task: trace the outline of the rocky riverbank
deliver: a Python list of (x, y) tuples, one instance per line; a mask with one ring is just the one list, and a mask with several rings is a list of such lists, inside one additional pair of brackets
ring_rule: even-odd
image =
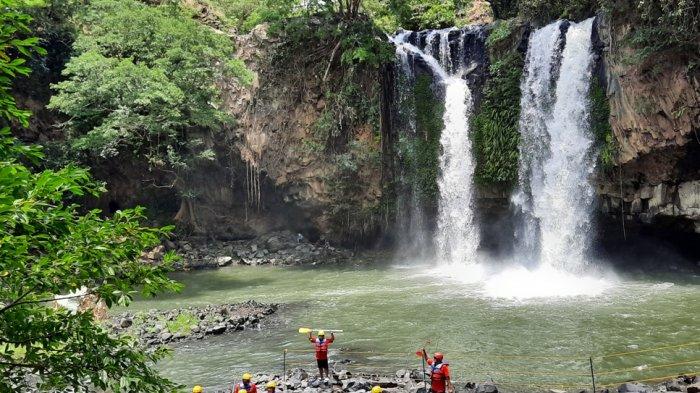
[(242, 303), (218, 305), (208, 305), (204, 307), (195, 307), (183, 308), (165, 311), (153, 310), (146, 312), (132, 313), (128, 312), (114, 316), (104, 324), (116, 334), (127, 334), (138, 338), (139, 342), (145, 346), (153, 346), (193, 339), (202, 339), (207, 336), (224, 334), (230, 332), (248, 329), (259, 329), (263, 320), (277, 310), (278, 306), (262, 304), (252, 301)]
[[(381, 386), (386, 393), (424, 393), (424, 382), (420, 371), (416, 369), (412, 370), (401, 369), (390, 375), (363, 373), (353, 373), (344, 369), (342, 361), (333, 365), (332, 377), (327, 384), (316, 377), (315, 372), (297, 368), (288, 371), (284, 380), (280, 375), (262, 374), (255, 375), (253, 379), (260, 393), (265, 390), (265, 384), (269, 381), (276, 381), (278, 392), (289, 391), (302, 393), (347, 392), (360, 393), (369, 392), (373, 386)], [(598, 393), (658, 393), (667, 392), (700, 393), (700, 378), (694, 376), (682, 376), (654, 385), (648, 385), (633, 381), (624, 383), (616, 387), (599, 389)], [(507, 387), (500, 387), (497, 381), (480, 382), (454, 381), (456, 392), (471, 393), (491, 393), (519, 391), (557, 393), (589, 393), (588, 389), (577, 389), (568, 391), (562, 390), (530, 388), (522, 389)], [(206, 392), (227, 393), (229, 388), (221, 387), (205, 389)]]
[(265, 265), (281, 265), (285, 266), (302, 265), (337, 264), (347, 262), (354, 254), (348, 250), (334, 247), (325, 242), (313, 243), (304, 237), (289, 231), (280, 231), (266, 234), (252, 239), (223, 241), (219, 240), (213, 241), (208, 239), (192, 238), (166, 242), (145, 255), (146, 260), (156, 261), (160, 259), (165, 251), (173, 250), (183, 258), (174, 266), (179, 270), (191, 270), (222, 267), (230, 265), (246, 265), (250, 266)]

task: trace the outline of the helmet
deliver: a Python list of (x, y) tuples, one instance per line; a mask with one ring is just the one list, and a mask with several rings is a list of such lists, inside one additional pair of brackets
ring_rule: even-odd
[(325, 336), (325, 331), (323, 330), (319, 330), (318, 332), (318, 336)]
[(434, 359), (440, 361), (444, 360), (443, 359), (443, 354), (439, 352), (436, 352), (434, 355)]
[(249, 373), (247, 372), (243, 374), (242, 379), (242, 380), (246, 381), (246, 380), (248, 381), (252, 379), (252, 375)]
[(192, 392), (193, 393), (202, 393), (203, 391), (203, 390), (202, 386), (198, 385), (197, 385), (193, 387)]
[(239, 388), (238, 393), (247, 393), (247, 390), (245, 389), (240, 389)]
[(382, 393), (383, 389), (379, 386), (378, 385), (373, 387), (372, 386), (371, 393)]
[(266, 389), (268, 389), (272, 388), (272, 389), (276, 388), (276, 384), (277, 385), (275, 381), (269, 381), (266, 385)]

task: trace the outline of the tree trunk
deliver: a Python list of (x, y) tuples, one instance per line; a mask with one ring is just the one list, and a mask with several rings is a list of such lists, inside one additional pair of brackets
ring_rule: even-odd
[(180, 208), (174, 218), (183, 228), (186, 228), (194, 232), (199, 232), (200, 228), (197, 222), (196, 216), (196, 212), (194, 200), (190, 198), (181, 198)]

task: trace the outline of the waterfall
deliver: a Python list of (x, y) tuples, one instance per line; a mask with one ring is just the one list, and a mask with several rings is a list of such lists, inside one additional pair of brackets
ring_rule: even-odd
[(570, 23), (563, 38), (561, 33), (567, 26), (565, 22), (558, 21), (534, 32), (530, 38), (522, 89), (520, 129), (521, 135), (519, 170), (521, 185), (512, 200), (521, 208), (523, 221), (518, 235), (521, 248), (526, 252), (525, 257), (534, 257), (543, 266), (571, 272), (580, 272), (586, 265), (585, 255), (589, 240), (589, 233), (594, 191), (589, 179), (596, 163), (589, 121), (588, 95), (593, 61), (591, 38), (593, 22), (592, 18), (577, 24)]
[[(440, 136), (441, 154), (439, 158), (439, 166), (440, 172), (438, 180), (439, 193), (437, 231), (434, 239), (439, 260), (444, 263), (473, 263), (479, 240), (478, 230), (475, 225), (472, 201), (473, 188), (472, 179), (475, 164), (472, 156), (471, 143), (469, 136), (469, 117), (472, 105), (471, 93), (467, 82), (462, 78), (464, 71), (464, 30), (446, 29), (427, 32), (425, 39), (425, 47), (422, 49), (410, 42), (413, 32), (404, 32), (392, 38), (392, 42), (396, 45), (397, 58), (402, 64), (399, 69), (405, 70), (410, 68), (407, 63), (413, 58), (418, 59), (427, 66), (444, 88), (444, 97), (445, 109), (443, 117), (444, 127)], [(459, 58), (456, 62), (452, 57), (450, 35), (459, 32), (457, 45)]]

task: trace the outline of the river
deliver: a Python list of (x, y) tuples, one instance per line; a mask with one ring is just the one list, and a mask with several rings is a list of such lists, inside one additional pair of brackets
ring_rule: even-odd
[[(457, 380), (480, 381), (490, 377), (504, 386), (513, 385), (525, 390), (530, 384), (548, 388), (556, 385), (590, 387), (589, 356), (593, 356), (599, 386), (632, 378), (644, 379), (700, 370), (700, 344), (650, 351), (646, 349), (700, 341), (700, 278), (696, 276), (653, 276), (559, 277), (544, 273), (513, 270), (505, 272), (471, 272), (475, 280), (459, 279), (470, 273), (440, 270), (418, 265), (371, 267), (359, 265), (339, 268), (230, 267), (214, 270), (174, 274), (175, 278), (186, 285), (182, 293), (134, 302), (132, 310), (158, 309), (254, 300), (261, 302), (283, 304), (277, 314), (265, 320), (261, 331), (245, 331), (174, 345), (174, 355), (157, 365), (164, 375), (185, 385), (225, 386), (244, 371), (281, 373), (284, 348), (288, 348), (287, 367), (302, 365), (312, 371), (313, 356), (309, 343), (297, 330), (301, 326), (342, 329), (331, 352), (331, 359), (349, 359), (353, 362), (343, 367), (352, 371), (394, 371), (401, 368), (419, 368), (420, 363), (414, 352), (424, 344), (429, 351), (443, 350)], [(638, 352), (622, 356), (600, 357), (620, 352)]]

